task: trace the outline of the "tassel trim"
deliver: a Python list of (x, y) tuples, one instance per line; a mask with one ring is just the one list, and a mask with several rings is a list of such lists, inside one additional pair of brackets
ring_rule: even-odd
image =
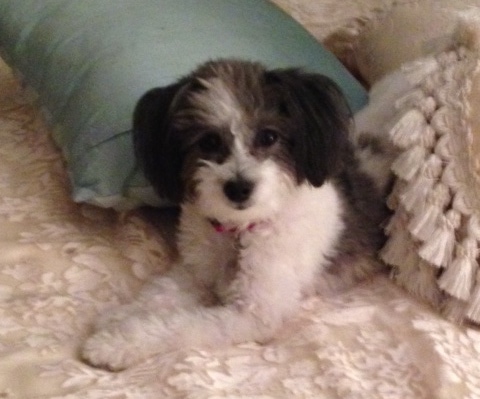
[(456, 298), (466, 301), (470, 298), (475, 281), (475, 277), (478, 268), (478, 264), (476, 260), (478, 253), (477, 241), (472, 238), (466, 238), (462, 243), (457, 245), (455, 259), (446, 269), (439, 280), (439, 286), (445, 291)]
[(460, 214), (454, 210), (449, 210), (446, 215), (441, 217), (440, 220), (439, 226), (428, 239), (419, 249), (419, 256), (424, 260), (437, 267), (447, 267), (450, 263), (452, 259), (455, 242), (455, 232), (460, 224)]

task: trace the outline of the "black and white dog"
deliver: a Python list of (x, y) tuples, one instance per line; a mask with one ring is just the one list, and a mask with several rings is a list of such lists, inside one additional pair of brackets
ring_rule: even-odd
[[(137, 154), (146, 175), (160, 195), (181, 204), (178, 243), (180, 258), (168, 274), (157, 276), (143, 289), (134, 303), (122, 306), (102, 316), (82, 350), (82, 355), (90, 364), (115, 370), (125, 368), (155, 354), (191, 347), (215, 347), (248, 341), (264, 341), (271, 338), (284, 321), (297, 311), (302, 297), (365, 278), (381, 267), (374, 257), (384, 238), (379, 225), (386, 216), (382, 193), (389, 169), (374, 181), (365, 172), (371, 166), (360, 163), (350, 137), (351, 114), (344, 98), (335, 84), (326, 77), (293, 69), (267, 70), (260, 64), (235, 60), (220, 60), (206, 63), (189, 75), (171, 86), (151, 90), (140, 99), (134, 115), (134, 133)], [(379, 138), (359, 138), (358, 151), (370, 152), (369, 161), (382, 156)]]

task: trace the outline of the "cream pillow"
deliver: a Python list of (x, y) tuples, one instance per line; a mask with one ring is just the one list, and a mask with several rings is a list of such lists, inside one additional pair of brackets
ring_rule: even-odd
[(453, 33), (457, 25), (458, 12), (466, 11), (472, 6), (480, 6), (479, 0), (418, 0), (402, 4), (398, 4), (359, 35), (355, 47), (354, 54), (359, 72), (367, 83), (372, 84), (388, 73), (395, 70), (404, 63), (425, 56), (438, 53), (452, 46)]

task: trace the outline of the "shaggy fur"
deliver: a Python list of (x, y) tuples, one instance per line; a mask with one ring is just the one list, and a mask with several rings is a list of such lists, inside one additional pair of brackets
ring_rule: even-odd
[[(349, 138), (351, 115), (345, 100), (337, 86), (326, 77), (297, 70), (267, 70), (259, 64), (232, 60), (222, 60), (207, 63), (173, 85), (151, 90), (140, 99), (134, 115), (134, 131), (137, 154), (146, 175), (160, 195), (182, 205), (178, 237), (180, 259), (167, 275), (154, 276), (135, 301), (103, 315), (83, 348), (82, 355), (90, 364), (115, 370), (127, 367), (155, 354), (191, 347), (208, 348), (255, 340), (260, 342), (270, 339), (286, 319), (296, 312), (303, 297), (362, 279), (381, 268), (374, 255), (384, 239), (379, 227), (386, 214), (380, 190), (385, 186), (386, 177), (374, 181), (362, 171)], [(368, 147), (364, 139), (362, 148)]]

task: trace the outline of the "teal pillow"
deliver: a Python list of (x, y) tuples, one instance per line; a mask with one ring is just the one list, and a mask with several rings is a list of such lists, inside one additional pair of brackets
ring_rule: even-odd
[(131, 117), (136, 101), (148, 89), (169, 84), (209, 59), (232, 57), (258, 61), (269, 67), (300, 67), (329, 76), (343, 89), (353, 110), (357, 110), (365, 104), (367, 96), (365, 91), (332, 54), (327, 51), (297, 23), (274, 5), (264, 0), (0, 0), (0, 45), (4, 57), (36, 92), (54, 127), (54, 139), (63, 151), (71, 178), (74, 200), (109, 207), (128, 208), (142, 204), (160, 205), (163, 201), (156, 197), (136, 165), (131, 140)]

